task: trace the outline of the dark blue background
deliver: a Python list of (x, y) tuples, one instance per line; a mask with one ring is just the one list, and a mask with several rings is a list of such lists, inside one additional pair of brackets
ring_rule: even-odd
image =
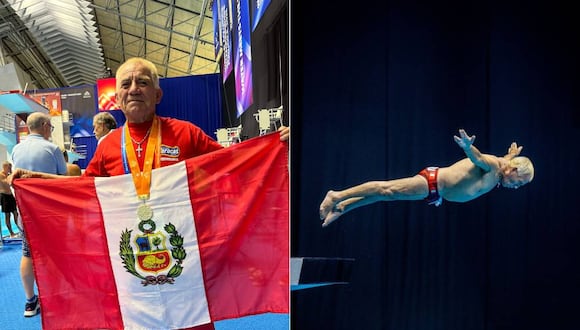
[[(580, 181), (576, 170), (580, 167), (578, 140), (580, 131), (579, 100), (580, 22), (571, 6), (561, 0), (537, 4), (530, 2), (441, 1), (423, 3), (373, 0), (357, 2), (292, 2), (291, 163), (292, 257), (355, 257), (350, 284), (293, 291), (292, 329), (579, 329), (577, 313), (580, 293)], [(477, 136), (476, 145), (482, 152), (504, 156), (512, 140), (525, 147), (522, 154), (532, 158), (537, 173), (532, 183), (517, 190), (497, 189), (476, 200), (464, 204), (445, 202), (438, 209), (420, 202), (377, 203), (350, 212), (327, 228), (321, 228), (317, 209), (328, 189), (341, 189), (371, 180), (384, 180), (413, 175), (426, 166), (445, 166), (465, 156), (452, 139), (460, 127)]]

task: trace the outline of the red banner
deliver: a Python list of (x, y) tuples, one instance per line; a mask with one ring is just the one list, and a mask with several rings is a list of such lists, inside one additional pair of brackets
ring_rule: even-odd
[(117, 105), (115, 96), (116, 84), (116, 78), (106, 78), (104, 79), (98, 79), (97, 82), (98, 106), (99, 110), (100, 111), (119, 110), (121, 108)]

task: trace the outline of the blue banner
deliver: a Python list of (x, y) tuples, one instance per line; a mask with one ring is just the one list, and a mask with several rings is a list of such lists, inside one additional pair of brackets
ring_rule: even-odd
[(96, 98), (96, 89), (94, 85), (83, 85), (81, 86), (60, 88), (61, 105), (63, 110), (69, 110), (69, 115), (72, 119), (73, 124), (70, 128), (70, 136), (75, 138), (78, 137), (93, 137), (93, 116), (97, 113)]
[(251, 33), (250, 23), (249, 6), (248, 0), (233, 0), (233, 15), (233, 34), (235, 43), (234, 52), (234, 67), (236, 94), (236, 104), (238, 118), (253, 102), (252, 68), (251, 45), (250, 37)]
[(253, 31), (254, 31), (259, 23), (260, 20), (267, 9), (271, 1), (272, 0), (251, 0), (253, 12), (254, 13), (253, 18), (252, 32)]
[(219, 11), (219, 0), (215, 0), (212, 5), (213, 18), (214, 36), (214, 44), (216, 60), (219, 60), (218, 55), (221, 49), (220, 30), (220, 26), (219, 22), (220, 18)]
[(229, 4), (229, 0), (215, 0), (219, 2), (219, 35), (221, 42), (221, 46), (223, 51), (222, 72), (222, 78), (224, 83), (232, 71), (233, 66), (232, 63), (232, 45), (231, 34), (232, 22), (230, 14), (231, 13)]

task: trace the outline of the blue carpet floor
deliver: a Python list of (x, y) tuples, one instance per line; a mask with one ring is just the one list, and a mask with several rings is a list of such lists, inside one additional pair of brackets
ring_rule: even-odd
[[(0, 289), (2, 290), (0, 294), (0, 330), (38, 330), (42, 328), (41, 323), (41, 315), (29, 318), (23, 317), (24, 305), (24, 294), (20, 279), (19, 270), (20, 258), (22, 254), (21, 240), (5, 240), (3, 247), (0, 247)], [(215, 323), (216, 330), (289, 330), (289, 318), (288, 314), (262, 314), (236, 319), (220, 321)]]

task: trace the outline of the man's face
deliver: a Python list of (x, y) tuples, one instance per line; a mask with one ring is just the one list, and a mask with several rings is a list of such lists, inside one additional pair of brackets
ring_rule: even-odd
[(45, 121), (42, 125), (42, 134), (41, 134), (46, 140), (50, 140), (54, 127), (52, 125), (50, 121)]
[(150, 71), (144, 65), (139, 62), (133, 62), (121, 67), (121, 71), (117, 74), (116, 87), (116, 101), (122, 110), (128, 122), (135, 123), (139, 123), (151, 120), (155, 113), (156, 105), (160, 102), (162, 94), (161, 90), (155, 86)]
[(502, 186), (509, 188), (516, 189), (526, 184), (530, 181), (528, 177), (526, 177), (519, 175), (517, 170), (516, 168), (512, 168), (509, 170), (504, 172), (502, 183)]
[(104, 124), (97, 121), (93, 121), (93, 126), (94, 128), (93, 133), (94, 133), (96, 138), (99, 139), (106, 134), (106, 130)]

